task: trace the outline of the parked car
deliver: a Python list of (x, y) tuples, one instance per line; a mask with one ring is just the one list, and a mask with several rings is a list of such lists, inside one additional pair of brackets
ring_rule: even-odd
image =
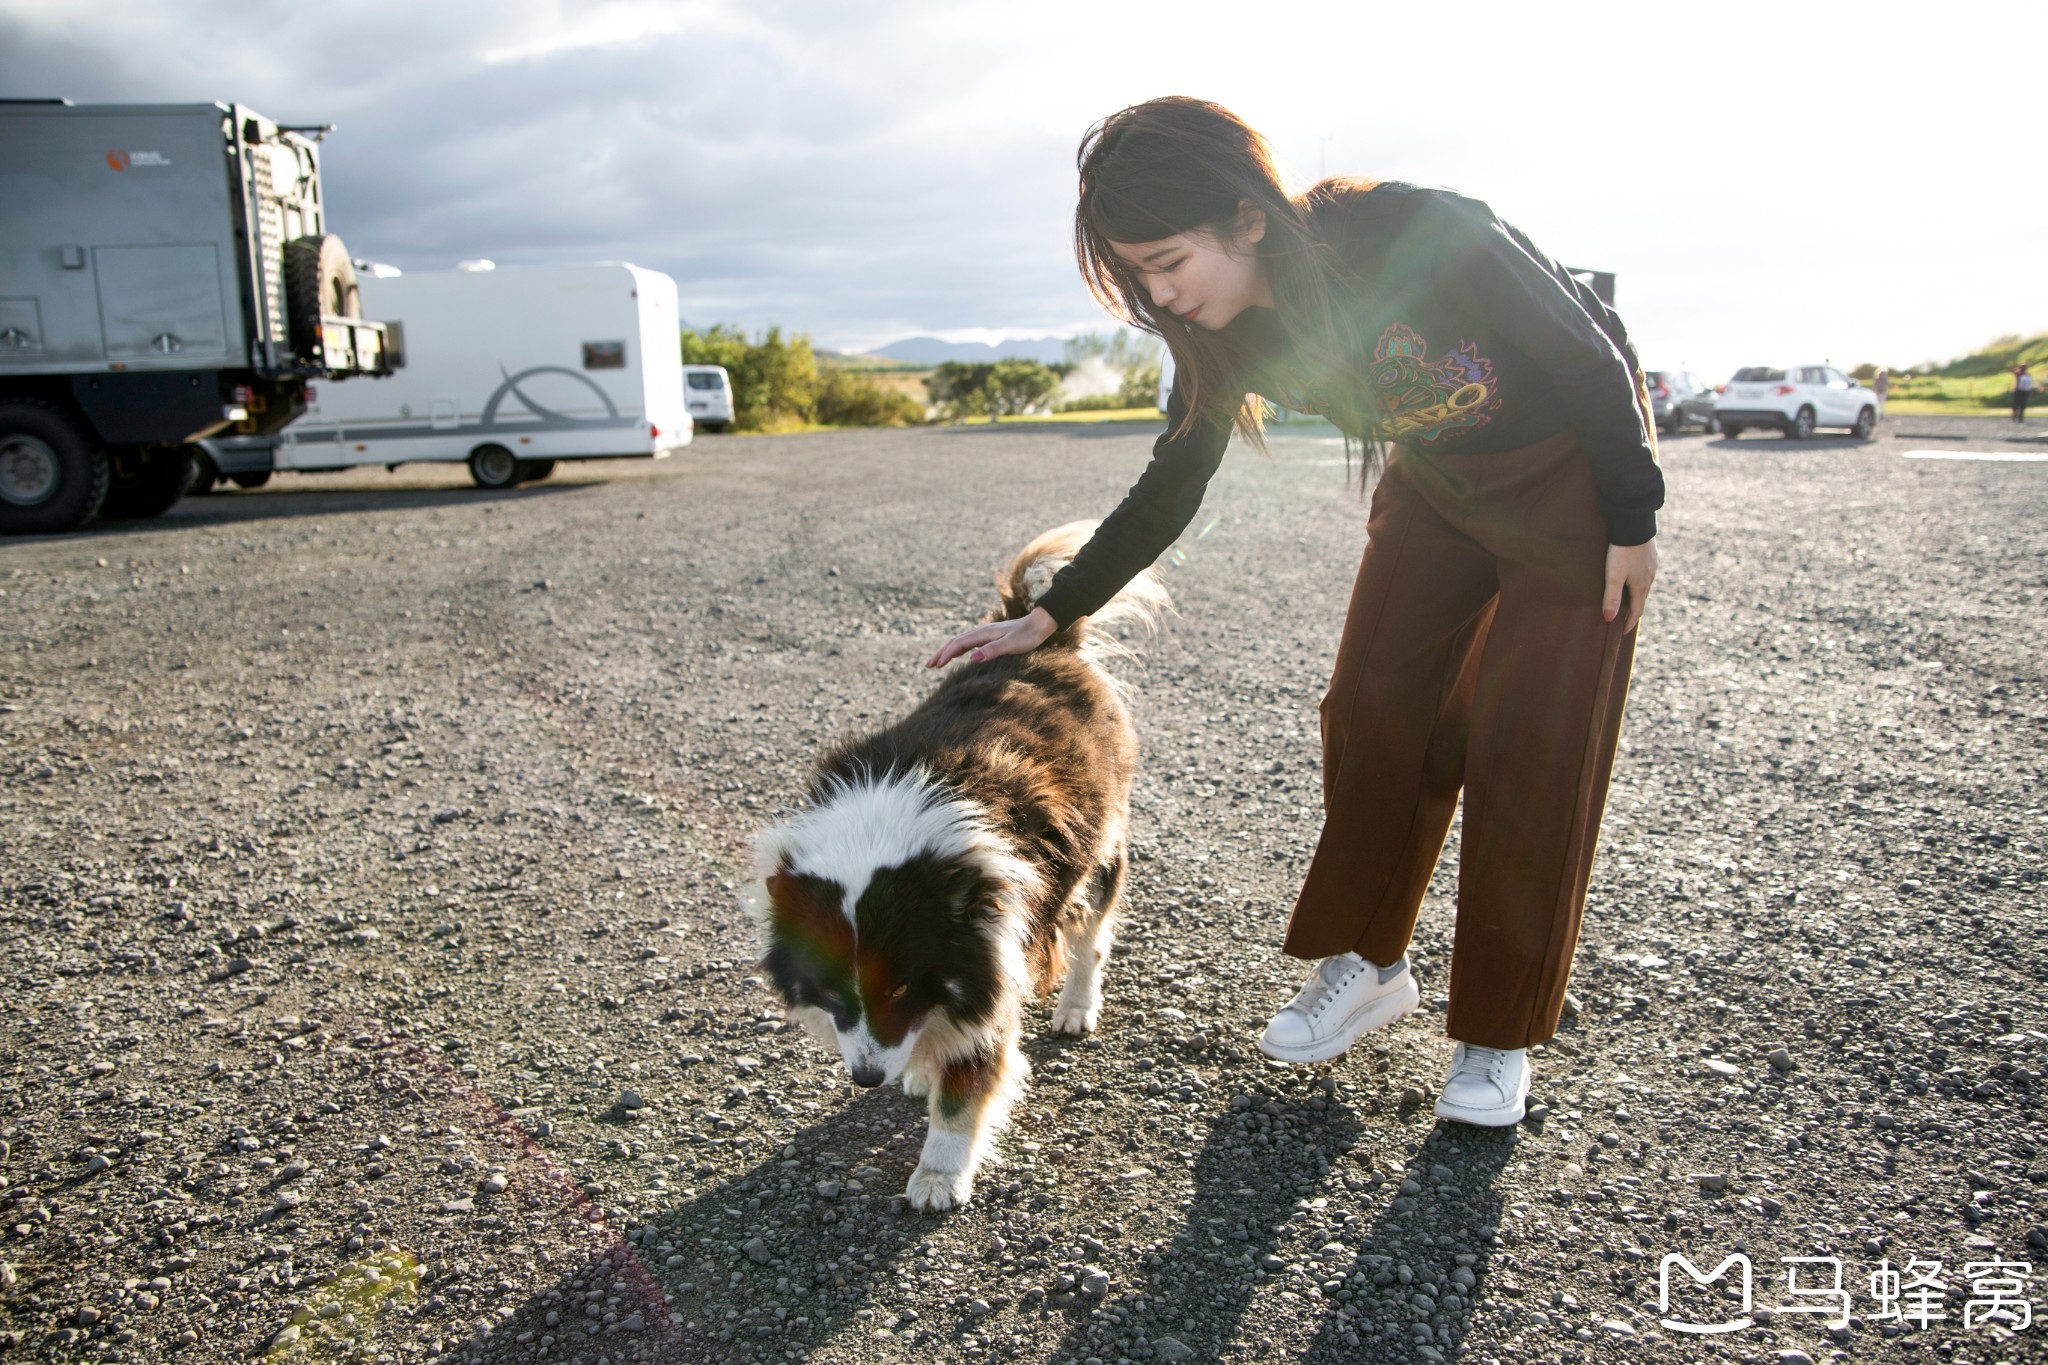
[(1869, 439), (1879, 415), (1876, 394), (1832, 367), (1820, 364), (1782, 367), (1742, 367), (1715, 398), (1715, 412), (1723, 435), (1731, 439), (1752, 428), (1771, 427), (1794, 439), (1810, 438), (1819, 426), (1847, 428), (1857, 439)]
[(1645, 372), (1655, 420), (1660, 432), (1676, 433), (1692, 422), (1710, 433), (1716, 428), (1715, 391), (1691, 372), (1663, 370)]
[(687, 389), (687, 403), (692, 420), (698, 430), (723, 433), (729, 429), (735, 417), (734, 397), (729, 372), (721, 365), (684, 364), (682, 369)]

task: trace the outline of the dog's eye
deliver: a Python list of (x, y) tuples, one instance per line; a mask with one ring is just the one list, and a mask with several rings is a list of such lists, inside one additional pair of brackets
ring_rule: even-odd
[(888, 1003), (894, 1004), (900, 1001), (907, 993), (907, 985), (900, 985), (886, 997)]

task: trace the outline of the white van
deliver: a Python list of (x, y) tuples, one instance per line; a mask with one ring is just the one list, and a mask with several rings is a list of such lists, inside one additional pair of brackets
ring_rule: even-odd
[[(458, 270), (358, 277), (364, 309), (396, 323), (405, 364), (391, 379), (314, 385), (305, 415), (267, 442), (270, 470), (314, 471), (420, 462), (466, 462), (477, 485), (495, 489), (547, 477), (558, 460), (664, 456), (690, 443), (694, 428), (685, 404), (676, 285), (667, 274), (622, 264)], [(202, 442), (220, 470), (246, 488), (264, 478), (257, 441)]]
[(720, 433), (728, 431), (735, 417), (734, 399), (729, 373), (723, 366), (687, 364), (682, 366), (688, 409), (694, 425), (701, 430)]

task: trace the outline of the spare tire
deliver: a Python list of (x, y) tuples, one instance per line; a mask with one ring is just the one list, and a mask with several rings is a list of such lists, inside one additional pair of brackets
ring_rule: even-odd
[(302, 360), (317, 355), (321, 344), (320, 322), (321, 316), (361, 317), (359, 292), (352, 262), (340, 238), (330, 234), (298, 238), (284, 247), (284, 272), (288, 331), (291, 348)]

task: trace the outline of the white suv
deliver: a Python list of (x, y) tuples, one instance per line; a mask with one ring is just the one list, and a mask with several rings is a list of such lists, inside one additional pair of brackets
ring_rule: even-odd
[(1877, 395), (1832, 367), (1821, 365), (1782, 367), (1746, 367), (1738, 371), (1715, 398), (1715, 415), (1723, 436), (1732, 439), (1751, 427), (1771, 427), (1794, 439), (1810, 438), (1820, 426), (1848, 428), (1857, 439), (1869, 439), (1878, 418)]

